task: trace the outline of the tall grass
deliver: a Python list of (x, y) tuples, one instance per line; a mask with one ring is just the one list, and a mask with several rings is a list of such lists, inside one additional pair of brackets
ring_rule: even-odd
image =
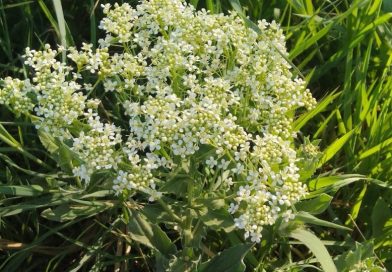
[[(320, 146), (324, 153), (318, 174), (309, 184), (315, 198), (307, 200), (320, 205), (318, 211), (312, 210), (320, 218), (305, 216), (300, 222), (313, 224), (312, 231), (322, 240), (314, 240), (312, 232), (296, 233), (290, 237), (267, 236), (261, 246), (247, 254), (244, 261), (250, 271), (274, 271), (298, 271), (315, 267), (313, 256), (303, 245), (308, 246), (317, 257), (331, 255), (340, 272), (367, 259), (392, 271), (392, 233), (392, 78), (391, 74), (392, 52), (392, 5), (386, 0), (323, 1), (293, 0), (281, 1), (245, 0), (240, 2), (242, 11), (253, 21), (261, 19), (276, 20), (281, 24), (287, 38), (290, 59), (304, 75), (313, 94), (321, 101), (316, 109), (299, 117), (294, 125), (313, 140), (321, 139)], [(153, 256), (140, 241), (131, 241), (128, 228), (122, 220), (119, 202), (109, 194), (105, 174), (95, 176), (98, 186), (82, 193), (77, 186), (66, 184), (68, 176), (57, 169), (56, 162), (42, 147), (41, 142), (51, 143), (50, 139), (38, 139), (34, 137), (34, 128), (22, 118), (16, 118), (4, 108), (0, 107), (0, 225), (0, 271), (65, 271), (83, 271), (113, 269), (124, 271), (154, 271), (153, 262), (160, 263), (159, 254)], [(44, 43), (78, 45), (86, 41), (96, 45), (100, 33), (96, 31), (101, 14), (99, 5), (110, 1), (63, 1), (57, 7), (48, 1), (14, 1), (0, 0), (0, 78), (9, 75), (26, 76), (27, 72), (22, 66), (21, 56), (25, 47), (40, 48)], [(201, 243), (206, 256), (212, 257), (214, 253), (241, 242), (237, 234), (224, 235), (219, 232)], [(198, 8), (205, 8), (214, 13), (228, 12), (236, 1), (222, 0), (189, 0)], [(129, 202), (129, 208), (136, 204)]]

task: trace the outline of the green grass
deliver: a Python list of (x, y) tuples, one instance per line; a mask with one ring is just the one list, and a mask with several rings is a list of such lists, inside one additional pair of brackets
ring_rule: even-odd
[[(319, 238), (321, 245), (315, 242), (312, 232), (298, 233), (290, 236), (276, 230), (277, 235), (265, 238), (262, 245), (248, 254), (244, 259), (249, 271), (273, 271), (279, 268), (289, 271), (312, 271), (317, 263), (312, 255), (325, 260), (324, 267), (330, 267), (330, 260), (325, 256), (329, 252), (339, 268), (368, 259), (380, 266), (392, 271), (392, 181), (392, 77), (391, 73), (392, 55), (392, 6), (390, 1), (343, 0), (327, 1), (290, 0), (284, 1), (243, 0), (240, 7), (251, 20), (274, 19), (280, 23), (286, 35), (290, 61), (301, 71), (314, 95), (320, 102), (316, 109), (299, 117), (294, 125), (312, 140), (321, 139), (320, 145), (324, 153), (317, 175), (308, 185), (316, 191), (313, 195), (320, 210), (312, 212), (318, 216), (302, 218)], [(34, 128), (21, 117), (16, 118), (5, 107), (0, 107), (0, 251), (0, 271), (64, 271), (89, 271), (93, 265), (99, 271), (105, 268), (138, 271), (154, 271), (152, 255), (148, 253), (142, 241), (131, 242), (128, 227), (120, 216), (123, 212), (119, 202), (108, 194), (105, 172), (96, 176), (96, 187), (88, 188), (82, 193), (78, 187), (67, 183), (67, 175), (56, 168), (56, 160), (42, 148), (41, 140), (34, 137)], [(44, 43), (78, 45), (85, 41), (96, 45), (101, 33), (96, 29), (102, 15), (99, 5), (110, 1), (60, 1), (22, 1), (0, 0), (0, 77), (11, 76), (26, 77), (27, 71), (23, 68), (21, 56), (25, 47), (40, 48)], [(205, 254), (209, 256), (238, 243), (241, 239), (236, 233), (227, 236), (219, 232), (210, 236), (210, 241), (203, 241)], [(199, 8), (206, 8), (215, 14), (233, 9), (229, 0), (194, 0), (190, 2)], [(128, 203), (127, 213), (132, 215), (131, 207), (135, 203)], [(48, 138), (43, 141), (50, 145), (52, 140)], [(332, 222), (340, 226), (326, 224)]]

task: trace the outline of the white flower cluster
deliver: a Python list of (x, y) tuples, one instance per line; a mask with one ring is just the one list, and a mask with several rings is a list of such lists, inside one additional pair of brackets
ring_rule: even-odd
[[(300, 181), (298, 165), (299, 158), (293, 143), (294, 132), (292, 126), (294, 113), (300, 107), (311, 108), (316, 104), (303, 80), (293, 77), (289, 65), (281, 54), (287, 55), (283, 33), (276, 23), (258, 22), (263, 35), (258, 34), (246, 26), (241, 18), (234, 12), (229, 15), (211, 14), (204, 10), (198, 11), (181, 0), (143, 0), (135, 9), (127, 4), (103, 5), (105, 17), (99, 26), (107, 33), (100, 41), (100, 48), (94, 50), (90, 44), (83, 44), (81, 50), (69, 47), (67, 57), (75, 63), (75, 69), (56, 60), (57, 51), (47, 47), (42, 51), (26, 50), (26, 63), (34, 69), (33, 87), (16, 80), (6, 79), (6, 87), (0, 90), (0, 103), (9, 105), (19, 112), (30, 111), (33, 106), (25, 94), (30, 91), (36, 94), (35, 112), (42, 119), (38, 125), (60, 137), (73, 140), (72, 149), (84, 163), (75, 167), (74, 174), (87, 181), (95, 170), (109, 169), (116, 174), (113, 187), (117, 194), (130, 196), (137, 192), (148, 194), (151, 200), (160, 197), (159, 187), (166, 181), (160, 173), (174, 173), (183, 166), (177, 161), (187, 161), (205, 145), (216, 150), (201, 163), (206, 170), (204, 179), (212, 183), (219, 181), (223, 188), (238, 191), (228, 210), (235, 215), (235, 223), (252, 241), (259, 242), (264, 225), (273, 225), (280, 216), (289, 221), (292, 216), (290, 207), (306, 193), (306, 188)], [(121, 129), (105, 121), (114, 113), (127, 119), (127, 123), (119, 122)], [(77, 120), (85, 125), (84, 129), (74, 130), (68, 129)], [(98, 104), (114, 109), (109, 114), (98, 110)], [(91, 94), (103, 100), (87, 99)], [(126, 134), (127, 140), (123, 141), (120, 132)], [(18, 90), (10, 95), (12, 89)]]
[(117, 164), (121, 159), (121, 154), (116, 154), (115, 150), (115, 146), (123, 141), (121, 139), (120, 129), (112, 124), (102, 123), (99, 116), (90, 109), (86, 114), (87, 120), (87, 124), (89, 125), (89, 129), (87, 132), (81, 131), (78, 136), (73, 139), (73, 143), (72, 150), (77, 153), (84, 164), (74, 169), (73, 173), (88, 182), (92, 173), (96, 170), (117, 168)]
[[(36, 125), (37, 128), (41, 128), (57, 137), (64, 138), (69, 137), (67, 129), (80, 116), (82, 116), (85, 108), (86, 98), (80, 91), (81, 87), (76, 81), (78, 75), (74, 73), (71, 75), (72, 68), (61, 62), (56, 59), (57, 54), (63, 52), (62, 47), (57, 50), (52, 50), (49, 45), (45, 45), (45, 49), (41, 51), (26, 49), (25, 59), (25, 63), (33, 69), (33, 74), (31, 90), (35, 95), (37, 102), (34, 110), (40, 118)], [(69, 81), (68, 77), (74, 78)]]
[(254, 146), (253, 151), (249, 152), (246, 165), (250, 165), (254, 166), (242, 170), (242, 175), (246, 176), (247, 184), (239, 188), (235, 202), (230, 207), (229, 212), (234, 213), (243, 206), (244, 208), (239, 217), (234, 220), (237, 227), (245, 230), (245, 237), (251, 237), (252, 242), (260, 242), (261, 234), (264, 225), (272, 225), (281, 216), (287, 221), (291, 219), (292, 215), (290, 207), (298, 201), (306, 194), (306, 187), (299, 180), (298, 168), (296, 165), (297, 158), (295, 150), (290, 147), (290, 141), (285, 140), (278, 136), (270, 134), (266, 134), (262, 137), (256, 136), (254, 140)]
[(2, 82), (3, 88), (0, 88), (0, 104), (6, 105), (12, 109), (16, 114), (27, 114), (33, 109), (34, 105), (28, 94), (31, 90), (31, 85), (29, 80), (22, 81), (18, 79), (14, 79), (10, 77), (6, 77)]

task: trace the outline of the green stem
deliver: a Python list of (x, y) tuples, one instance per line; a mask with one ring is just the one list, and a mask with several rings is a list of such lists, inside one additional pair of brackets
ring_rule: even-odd
[(192, 258), (193, 256), (193, 248), (192, 243), (194, 239), (194, 233), (196, 230), (196, 226), (193, 230), (193, 224), (192, 226), (193, 218), (192, 213), (193, 201), (195, 192), (194, 183), (194, 179), (192, 179), (188, 181), (187, 192), (187, 207), (186, 216), (183, 228), (184, 242), (184, 248), (188, 248), (189, 249), (184, 251), (188, 258)]
[[(183, 256), (185, 261), (187, 262), (191, 260), (194, 258), (194, 250), (192, 244), (193, 239), (192, 224), (193, 219), (192, 216), (192, 211), (191, 207), (193, 206), (194, 184), (193, 185), (194, 180), (192, 179), (188, 182), (187, 191), (187, 206), (186, 215), (182, 230), (183, 230)], [(192, 264), (189, 262), (188, 264), (191, 268)]]

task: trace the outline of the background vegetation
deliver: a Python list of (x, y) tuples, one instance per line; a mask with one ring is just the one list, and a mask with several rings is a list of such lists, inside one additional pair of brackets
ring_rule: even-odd
[[(324, 151), (318, 172), (309, 183), (312, 198), (303, 202), (308, 213), (299, 222), (306, 223), (328, 249), (339, 271), (365, 271), (358, 267), (373, 267), (371, 271), (392, 270), (392, 78), (391, 74), (392, 52), (392, 1), (388, 0), (314, 0), (245, 0), (240, 2), (225, 0), (190, 0), (195, 7), (207, 9), (214, 13), (229, 12), (233, 7), (249, 16), (250, 22), (262, 19), (278, 21), (286, 34), (290, 60), (298, 67), (306, 79), (313, 94), (320, 102), (316, 109), (299, 117), (294, 125), (302, 130), (301, 139), (320, 140), (320, 148)], [(17, 118), (4, 107), (0, 107), (0, 227), (0, 271), (99, 271), (121, 269), (125, 271), (159, 271), (160, 254), (166, 254), (161, 242), (155, 242), (156, 228), (145, 230), (143, 239), (131, 241), (127, 233), (133, 229), (122, 222), (119, 201), (106, 190), (95, 187), (83, 192), (75, 186), (67, 184), (67, 179), (33, 133), (34, 128), (21, 117)], [(225, 255), (239, 262), (243, 258), (248, 271), (314, 271), (318, 269), (316, 258), (323, 254), (310, 246), (314, 242), (308, 233), (298, 233), (289, 239), (276, 229), (276, 234), (266, 238), (253, 250), (241, 243), (241, 236), (231, 231), (228, 235), (223, 231), (226, 226), (218, 225), (215, 233), (206, 233), (200, 246), (206, 259), (216, 256), (206, 269), (222, 265), (220, 256)], [(21, 57), (25, 47), (40, 49), (44, 43), (61, 44), (61, 17), (56, 17), (55, 1), (0, 0), (0, 78), (10, 75), (23, 78), (27, 73)], [(83, 42), (92, 42), (95, 46), (100, 35), (97, 26), (102, 15), (100, 5), (111, 1), (62, 1), (68, 44), (79, 46)], [(150, 244), (158, 254), (151, 255), (145, 244)], [(226, 248), (231, 248), (220, 255), (214, 255)], [(105, 176), (96, 176), (104, 182)], [(57, 207), (62, 212), (52, 212)], [(161, 224), (159, 230), (166, 227)]]

